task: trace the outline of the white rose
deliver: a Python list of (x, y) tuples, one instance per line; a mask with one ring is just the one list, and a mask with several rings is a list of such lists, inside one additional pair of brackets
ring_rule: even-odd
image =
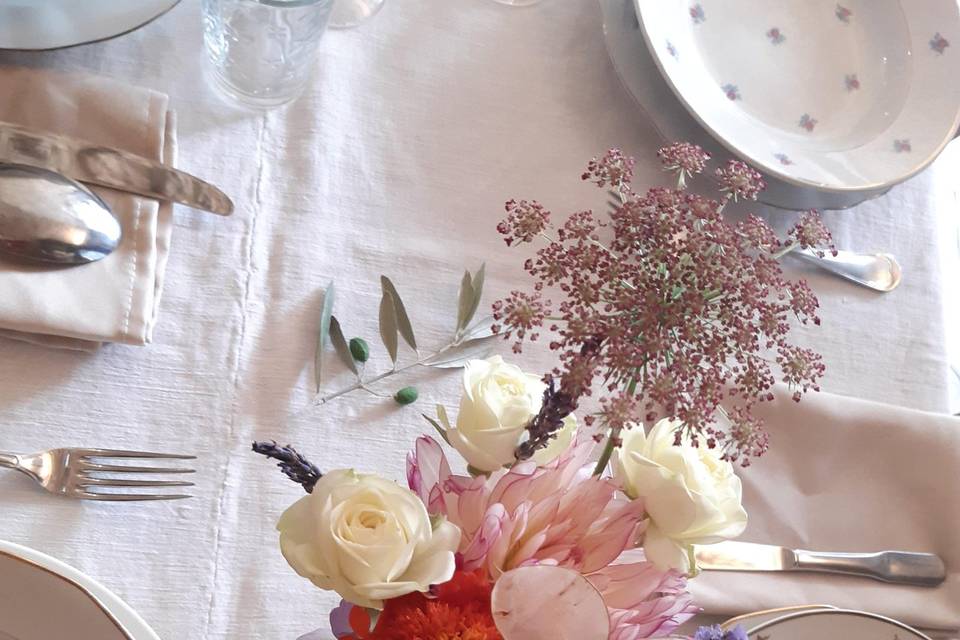
[(455, 571), (455, 555), (460, 539), (460, 529), (445, 520), (431, 520), (423, 503), (414, 493), (390, 481), (371, 475), (358, 474), (352, 470), (337, 470), (324, 475), (316, 484), (312, 493), (301, 499), (284, 512), (277, 525), (282, 553), (294, 570), (321, 588), (335, 591), (344, 599), (359, 606), (382, 609), (382, 601), (417, 591), (426, 592), (431, 585), (447, 582)]
[[(518, 367), (507, 363), (498, 355), (484, 360), (471, 360), (465, 365), (463, 377), (463, 391), (455, 428), (449, 428), (446, 433), (448, 442), (459, 452), (474, 469), (485, 472), (491, 472), (515, 461), (514, 452), (525, 434), (525, 427), (540, 410), (546, 386), (538, 376), (525, 373)], [(538, 450), (533, 459), (539, 464), (546, 464), (568, 447), (576, 429), (576, 419), (570, 415), (565, 421), (564, 426), (546, 448)]]
[(639, 425), (624, 433), (622, 447), (614, 453), (613, 463), (614, 475), (621, 483), (628, 496), (645, 500), (649, 520), (644, 540), (646, 557), (661, 567), (672, 567), (687, 572), (691, 570), (692, 545), (715, 543), (739, 536), (747, 526), (747, 514), (742, 505), (741, 484), (730, 463), (722, 460), (715, 450), (692, 446), (687, 439), (679, 446), (674, 445), (677, 422), (661, 419), (647, 435)]

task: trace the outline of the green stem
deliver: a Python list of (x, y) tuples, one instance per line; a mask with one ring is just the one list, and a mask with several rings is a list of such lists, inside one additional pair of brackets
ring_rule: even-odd
[(799, 243), (795, 242), (792, 242), (781, 250), (773, 254), (772, 257), (777, 260), (778, 260), (799, 246)]
[(598, 460), (593, 472), (593, 475), (598, 477), (602, 475), (612, 455), (616, 441), (622, 431), (622, 427), (611, 428), (606, 441), (603, 452)]
[[(623, 428), (622, 426), (611, 427), (603, 451), (593, 471), (593, 475), (598, 477), (602, 475), (611, 457)], [(637, 382), (635, 378), (630, 380), (627, 386), (627, 394), (634, 395), (636, 391)]]

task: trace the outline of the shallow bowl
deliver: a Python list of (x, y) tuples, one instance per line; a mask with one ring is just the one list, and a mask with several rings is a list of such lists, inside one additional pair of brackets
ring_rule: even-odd
[(955, 0), (814, 0), (785, 0), (759, 5), (753, 0), (635, 0), (638, 17), (647, 45), (665, 79), (689, 112), (726, 148), (770, 174), (794, 184), (837, 192), (887, 188), (910, 177), (932, 162), (955, 133), (960, 117), (960, 84), (956, 80), (960, 48), (960, 14)]

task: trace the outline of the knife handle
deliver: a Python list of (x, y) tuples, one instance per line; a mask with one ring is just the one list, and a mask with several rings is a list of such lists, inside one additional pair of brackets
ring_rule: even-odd
[(795, 569), (800, 570), (835, 573), (862, 576), (885, 582), (930, 587), (937, 586), (946, 579), (945, 565), (942, 560), (934, 554), (893, 551), (886, 551), (874, 553), (828, 553), (797, 550)]

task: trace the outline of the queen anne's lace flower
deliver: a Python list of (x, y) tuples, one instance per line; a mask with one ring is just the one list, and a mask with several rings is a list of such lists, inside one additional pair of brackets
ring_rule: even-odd
[[(721, 214), (726, 200), (753, 200), (764, 186), (761, 175), (742, 162), (730, 161), (717, 173), (724, 195), (720, 201), (678, 189), (655, 187), (642, 194), (630, 189), (633, 161), (616, 150), (590, 162), (583, 178), (617, 191), (622, 200), (603, 221), (589, 211), (575, 213), (565, 224), (538, 229), (548, 241), (523, 265), (535, 282), (531, 293), (516, 291), (494, 305), (494, 315), (504, 335), (515, 340), (514, 351), (548, 327), (550, 348), (557, 352), (561, 363), (547, 376), (556, 378), (566, 406), (575, 407), (579, 398), (601, 389), (600, 414), (582, 417), (587, 425), (597, 416), (616, 434), (624, 423), (670, 417), (682, 422), (681, 432), (712, 447), (720, 447), (727, 459), (745, 463), (766, 449), (767, 438), (752, 411), (757, 403), (772, 399), (772, 386), (779, 380), (793, 387), (797, 394), (816, 388), (824, 369), (820, 355), (789, 343), (791, 321), (818, 323), (818, 301), (805, 281), (787, 281), (776, 258), (796, 247), (832, 250), (829, 233), (815, 212), (805, 214), (783, 243), (763, 220), (755, 215), (735, 224), (726, 222)], [(684, 176), (702, 171), (707, 155), (695, 145), (674, 144), (659, 152), (666, 166)], [(519, 236), (509, 216), (502, 224), (508, 244)], [(730, 424), (721, 428), (715, 418), (723, 406)], [(556, 306), (543, 298), (549, 289), (561, 299)]]

